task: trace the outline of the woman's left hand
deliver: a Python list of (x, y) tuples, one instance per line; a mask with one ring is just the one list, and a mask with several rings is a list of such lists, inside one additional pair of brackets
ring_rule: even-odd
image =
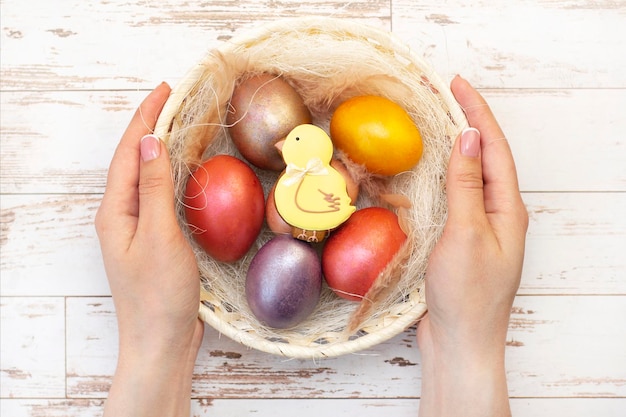
[[(140, 105), (116, 149), (109, 171), (105, 193), (95, 221), (107, 274), (117, 314), (119, 330), (119, 360), (104, 415), (177, 415), (189, 405), (193, 368), (203, 333), (203, 323), (197, 318), (200, 295), (199, 273), (193, 251), (181, 232), (175, 215), (175, 199), (169, 158), (166, 146), (151, 134), (161, 110), (170, 93), (170, 87), (163, 82)], [(145, 398), (148, 405), (137, 398)], [(145, 381), (153, 381), (148, 387)]]

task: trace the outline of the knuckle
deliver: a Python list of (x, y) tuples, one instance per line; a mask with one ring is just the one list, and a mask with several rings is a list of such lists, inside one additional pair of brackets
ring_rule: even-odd
[(523, 202), (520, 201), (516, 214), (518, 222), (525, 232), (526, 230), (527, 232), (529, 225), (529, 216), (528, 211), (526, 207)]
[(153, 176), (147, 176), (140, 179), (138, 186), (138, 191), (139, 195), (151, 195), (159, 192), (160, 189), (165, 185), (165, 181), (161, 177)]
[(474, 104), (467, 105), (462, 108), (464, 112), (469, 119), (475, 120), (489, 118), (494, 118), (493, 113), (488, 103), (483, 100), (481, 100)]
[(96, 232), (98, 236), (102, 236), (104, 233), (106, 229), (106, 217), (103, 210), (102, 205), (101, 205), (96, 212), (96, 214), (94, 220), (94, 225)]
[(509, 217), (511, 223), (516, 225), (525, 231), (528, 229), (529, 223), (529, 216), (527, 208), (522, 199), (520, 194), (518, 194), (508, 199), (508, 200), (504, 206)]
[(469, 171), (460, 171), (456, 176), (456, 181), (461, 188), (473, 190), (479, 189), (483, 189), (483, 180), (481, 172)]

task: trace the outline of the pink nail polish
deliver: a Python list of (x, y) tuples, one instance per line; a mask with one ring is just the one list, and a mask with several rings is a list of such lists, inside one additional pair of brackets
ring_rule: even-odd
[(143, 162), (147, 162), (159, 157), (161, 148), (160, 141), (155, 135), (149, 134), (142, 137), (140, 145), (140, 151)]
[(461, 134), (460, 145), (460, 150), (462, 155), (470, 157), (478, 157), (480, 152), (480, 132), (476, 128), (470, 127), (464, 129)]

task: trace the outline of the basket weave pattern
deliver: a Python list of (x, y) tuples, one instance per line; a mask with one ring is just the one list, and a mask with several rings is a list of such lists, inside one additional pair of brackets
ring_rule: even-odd
[[(199, 312), (201, 318), (220, 332), (245, 345), (266, 352), (297, 358), (329, 357), (358, 351), (390, 339), (422, 317), (427, 309), (423, 295), (424, 277), (428, 257), (441, 234), (447, 213), (445, 197), (445, 172), (452, 142), (467, 122), (460, 108), (445, 85), (426, 63), (388, 33), (348, 21), (325, 18), (299, 18), (283, 20), (268, 24), (233, 39), (207, 54), (174, 89), (157, 122), (155, 133), (167, 143), (171, 155), (180, 223), (195, 251), (201, 274), (202, 300)], [(316, 311), (294, 329), (278, 330), (265, 327), (256, 320), (248, 308), (244, 293), (247, 267), (255, 252), (274, 235), (265, 227), (249, 254), (234, 264), (224, 264), (213, 260), (194, 243), (184, 219), (182, 201), (186, 179), (200, 162), (214, 154), (226, 153), (240, 157), (229, 137), (225, 123), (229, 99), (236, 84), (244, 76), (267, 72), (282, 76), (296, 88), (311, 111), (314, 123), (327, 130), (332, 111), (344, 100), (355, 95), (370, 94), (385, 96), (404, 107), (420, 129), (424, 143), (424, 153), (421, 161), (413, 170), (388, 179), (371, 176), (341, 156), (361, 185), (361, 193), (356, 206), (385, 205), (379, 196), (384, 193), (403, 194), (413, 205), (403, 216), (409, 230), (407, 243), (385, 273), (394, 275), (393, 284), (349, 332), (346, 327), (360, 304), (338, 298), (329, 288), (324, 288)], [(276, 173), (255, 169), (267, 192), (277, 177)]]

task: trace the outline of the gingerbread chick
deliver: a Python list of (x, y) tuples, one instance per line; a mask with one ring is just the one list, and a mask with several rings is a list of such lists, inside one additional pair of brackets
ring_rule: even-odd
[(293, 227), (293, 236), (303, 240), (314, 242), (323, 240), (328, 231), (335, 228), (347, 220), (356, 209), (347, 193), (345, 180), (342, 175), (329, 165), (333, 154), (333, 144), (326, 132), (315, 125), (303, 124), (294, 128), (283, 141), (276, 144), (281, 152), (287, 168), (276, 184), (274, 197), (277, 210), (283, 219)]

